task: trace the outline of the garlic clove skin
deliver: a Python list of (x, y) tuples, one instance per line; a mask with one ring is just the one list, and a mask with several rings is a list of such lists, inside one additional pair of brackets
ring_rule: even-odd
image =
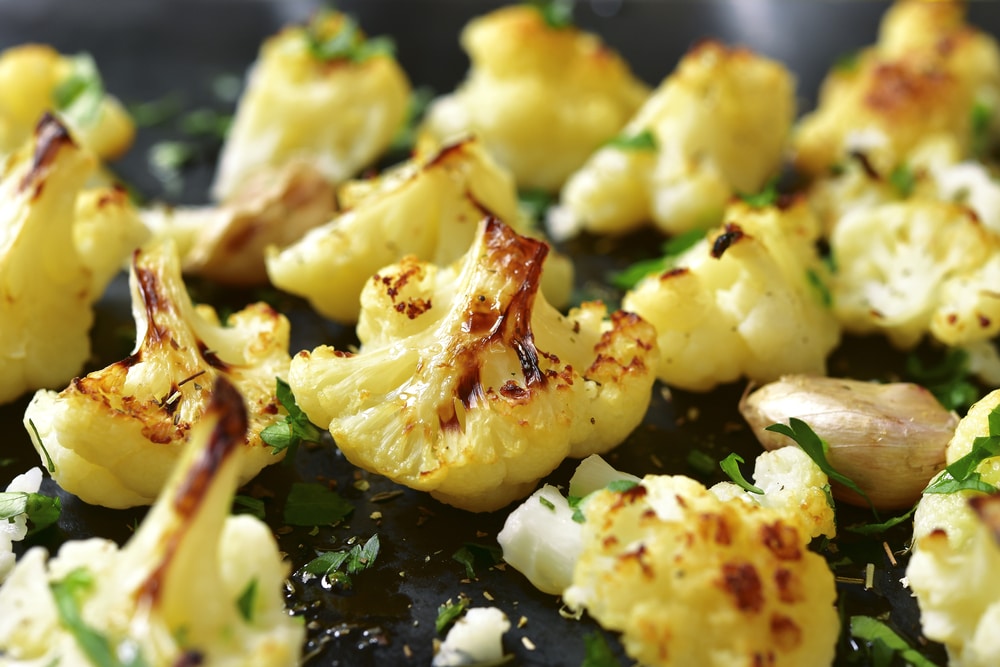
[[(854, 481), (868, 496), (876, 509), (885, 510), (908, 508), (916, 502), (929, 480), (945, 466), (945, 449), (958, 423), (958, 416), (942, 406), (926, 388), (912, 383), (878, 383), (849, 379), (802, 375), (789, 375), (744, 394), (739, 405), (740, 411), (765, 449), (772, 450), (795, 443), (791, 438), (764, 429), (774, 423), (787, 423), (792, 416), (805, 422), (829, 445), (828, 460), (832, 467)], [(867, 502), (857, 494), (833, 482), (831, 488), (836, 499), (854, 505), (867, 506)]]

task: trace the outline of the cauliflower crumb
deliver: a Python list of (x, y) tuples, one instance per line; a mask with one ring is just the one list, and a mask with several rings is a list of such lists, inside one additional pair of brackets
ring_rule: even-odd
[(485, 667), (502, 664), (506, 659), (503, 652), (502, 637), (511, 627), (510, 621), (503, 611), (494, 607), (469, 609), (456, 621), (439, 647), (432, 661), (433, 667)]

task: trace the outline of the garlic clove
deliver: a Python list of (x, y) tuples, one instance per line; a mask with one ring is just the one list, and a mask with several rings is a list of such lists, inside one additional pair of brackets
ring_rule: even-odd
[[(833, 468), (850, 478), (868, 495), (876, 509), (898, 509), (910, 507), (919, 499), (921, 492), (933, 475), (945, 467), (945, 449), (958, 423), (958, 416), (942, 406), (926, 388), (912, 383), (877, 383), (857, 380), (803, 375), (789, 375), (744, 394), (738, 408), (762, 445), (769, 450), (794, 444), (790, 437), (764, 430), (773, 423), (787, 423), (792, 416), (804, 421), (829, 445), (828, 460)], [(831, 486), (836, 499), (855, 505), (868, 506), (863, 497), (833, 482)]]

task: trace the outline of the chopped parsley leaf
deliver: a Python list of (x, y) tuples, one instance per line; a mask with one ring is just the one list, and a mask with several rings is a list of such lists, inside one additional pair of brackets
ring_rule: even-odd
[(685, 252), (705, 238), (705, 231), (701, 229), (693, 229), (677, 235), (667, 240), (661, 247), (662, 257), (650, 259), (640, 261), (623, 270), (611, 274), (608, 280), (616, 287), (623, 290), (632, 289), (643, 278), (650, 274), (661, 273), (671, 268), (675, 258)]
[(633, 135), (620, 135), (613, 138), (604, 145), (607, 147), (630, 151), (656, 151), (658, 148), (658, 143), (655, 135), (647, 129)]
[(733, 482), (745, 490), (752, 493), (763, 495), (764, 491), (746, 480), (741, 471), (739, 465), (744, 463), (744, 459), (738, 454), (734, 452), (729, 454), (726, 458), (719, 462), (720, 467), (730, 478)]
[(28, 426), (31, 432), (33, 442), (36, 443), (41, 450), (46, 463), (46, 469), (50, 474), (55, 472), (55, 466), (53, 460), (45, 447), (42, 439), (35, 425), (30, 418), (28, 421)]
[(100, 114), (104, 93), (104, 86), (96, 64), (91, 55), (87, 53), (81, 53), (70, 58), (70, 74), (58, 84), (53, 91), (53, 102), (57, 110), (73, 121), (83, 125), (89, 125), (95, 122)]
[(563, 29), (573, 26), (573, 8), (574, 4), (573, 0), (531, 0), (530, 4), (538, 10), (546, 24), (553, 29)]
[(934, 663), (925, 657), (917, 650), (911, 647), (908, 643), (886, 624), (872, 617), (859, 615), (850, 617), (850, 631), (852, 637), (867, 642), (871, 645), (873, 652), (896, 654), (905, 662), (914, 667), (935, 667)]
[(241, 616), (245, 621), (249, 623), (253, 621), (253, 615), (255, 603), (257, 598), (258, 586), (258, 581), (255, 577), (247, 585), (237, 600), (237, 606)]
[(555, 505), (549, 500), (543, 496), (539, 496), (539, 500), (542, 505), (546, 507), (551, 511), (555, 511)]
[(348, 516), (354, 509), (353, 504), (325, 486), (317, 483), (296, 482), (292, 486), (286, 501), (283, 518), (285, 523), (295, 526), (305, 526), (328, 525), (336, 524)]
[(1000, 406), (996, 406), (988, 415), (989, 435), (974, 438), (970, 452), (953, 462), (924, 489), (923, 493), (951, 493), (961, 490), (973, 490), (992, 493), (997, 491), (996, 487), (981, 480), (980, 474), (976, 470), (981, 462), (989, 458), (1000, 455)]
[(336, 22), (330, 20), (331, 12), (321, 12), (306, 26), (305, 35), (307, 47), (311, 55), (319, 61), (348, 60), (355, 63), (361, 63), (372, 58), (382, 55), (392, 56), (395, 51), (394, 41), (386, 37), (366, 38), (353, 18), (344, 14), (332, 35), (328, 28)]
[(30, 526), (29, 534), (35, 533), (53, 524), (58, 520), (61, 510), (61, 500), (57, 497), (52, 497), (36, 493), (9, 491), (0, 493), (0, 521), (5, 520), (9, 521), (18, 516), (25, 515)]
[(823, 306), (827, 308), (831, 308), (833, 303), (833, 297), (829, 288), (820, 276), (818, 272), (812, 269), (808, 269), (806, 273), (807, 280), (810, 286), (819, 298)]
[(245, 495), (239, 494), (234, 497), (233, 502), (233, 513), (250, 514), (263, 521), (266, 517), (264, 500)]
[(289, 384), (280, 378), (276, 378), (276, 396), (287, 414), (284, 420), (270, 425), (262, 430), (260, 434), (262, 440), (268, 445), (272, 447), (272, 453), (276, 454), (287, 449), (286, 461), (292, 462), (300, 442), (319, 442), (322, 432), (320, 428), (312, 423), (297, 404)]
[(907, 376), (930, 391), (945, 408), (952, 410), (965, 410), (980, 398), (980, 391), (969, 379), (969, 356), (967, 351), (960, 348), (948, 348), (942, 358), (935, 364), (926, 364), (917, 354), (912, 354), (907, 357), (905, 367)]
[(471, 543), (467, 543), (452, 555), (452, 559), (463, 565), (468, 579), (476, 579), (475, 565), (479, 564), (484, 564), (490, 567), (502, 562), (502, 553), (499, 548), (491, 545), (486, 545)]
[(380, 542), (377, 534), (373, 534), (364, 544), (356, 543), (348, 550), (327, 552), (307, 563), (299, 572), (303, 574), (326, 577), (330, 582), (349, 588), (353, 585), (352, 576), (372, 567), (380, 550)]
[(739, 193), (740, 199), (753, 208), (765, 208), (774, 205), (778, 200), (779, 195), (776, 179), (771, 179), (758, 193)]
[(912, 168), (905, 164), (900, 164), (891, 172), (888, 178), (889, 182), (902, 198), (907, 198), (912, 195), (915, 188), (917, 179), (915, 173)]
[(450, 599), (438, 607), (435, 623), (436, 633), (441, 634), (451, 626), (464, 612), (469, 607), (470, 599), (464, 596), (459, 596), (458, 602), (454, 602)]
[(425, 86), (419, 86), (411, 92), (408, 102), (406, 115), (400, 128), (394, 136), (390, 145), (390, 151), (410, 151), (416, 143), (417, 131), (419, 124), (423, 117), (434, 96), (433, 90)]
[(691, 449), (686, 456), (686, 463), (699, 474), (707, 476), (716, 472), (717, 461), (712, 456), (700, 449)]
[(620, 667), (620, 662), (615, 656), (604, 634), (597, 630), (584, 634), (585, 655), (580, 667)]
[(973, 156), (979, 159), (983, 159), (986, 155), (990, 147), (990, 126), (992, 122), (993, 110), (991, 106), (981, 101), (977, 101), (973, 106), (971, 113), (971, 149)]

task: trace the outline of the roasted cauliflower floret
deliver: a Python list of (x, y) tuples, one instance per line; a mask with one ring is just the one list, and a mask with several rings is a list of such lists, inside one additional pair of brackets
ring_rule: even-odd
[(820, 175), (858, 151), (862, 153), (878, 173), (888, 174), (923, 142), (944, 136), (957, 142), (965, 156), (972, 152), (976, 106), (992, 111), (1000, 106), (1000, 55), (994, 38), (964, 23), (964, 4), (952, 2), (933, 3), (913, 0), (894, 3), (883, 19), (877, 44), (860, 52), (855, 59), (832, 70), (821, 88), (817, 110), (803, 117), (794, 131), (795, 166), (809, 174)]
[[(373, 179), (348, 183), (342, 189), (341, 200), (346, 209), (329, 223), (308, 232), (301, 240), (279, 252), (271, 249), (265, 262), (273, 285), (308, 299), (317, 311), (333, 320), (356, 322), (360, 309), (359, 294), (374, 273), (408, 255), (439, 265), (449, 264), (465, 254), (475, 237), (478, 222), (487, 212), (516, 227), (520, 220), (516, 188), (509, 174), (492, 160), (478, 141), (468, 140), (446, 147), (429, 156), (408, 161)], [(548, 299), (560, 308), (568, 301), (572, 282), (572, 268), (567, 259), (559, 258), (556, 264), (548, 263), (542, 285)]]
[(74, 139), (105, 160), (119, 157), (131, 146), (135, 132), (134, 123), (117, 98), (105, 93), (96, 65), (88, 55), (64, 56), (48, 45), (29, 44), (10, 48), (0, 53), (0, 156), (15, 150), (30, 138), (37, 123), (46, 112), (54, 111), (62, 123), (68, 127)]
[[(918, 505), (914, 519), (914, 548), (906, 572), (906, 580), (916, 596), (920, 608), (923, 633), (929, 638), (945, 644), (951, 667), (985, 667), (995, 665), (1000, 657), (1000, 582), (987, 574), (1000, 566), (1000, 495), (973, 490), (960, 490), (947, 493), (925, 493)], [(994, 440), (1000, 433), (996, 410), (1000, 403), (1000, 391), (994, 391), (975, 404), (961, 421), (947, 450), (947, 461), (950, 467), (978, 447), (977, 439)], [(1000, 481), (1000, 457), (987, 455), (972, 469), (986, 485), (996, 486)]]
[(83, 665), (97, 662), (91, 652), (96, 642), (126, 663), (159, 666), (191, 664), (270, 667), (298, 665), (305, 632), (304, 625), (295, 621), (283, 607), (282, 584), (289, 571), (267, 524), (249, 515), (229, 515), (241, 470), (247, 419), (239, 392), (220, 378), (207, 388), (214, 396), (161, 495), (125, 547), (101, 538), (66, 542), (51, 561), (42, 547), (31, 548), (21, 559), (0, 590), (0, 655), (20, 665)]
[(148, 240), (150, 233), (139, 217), (139, 213), (130, 200), (126, 191), (119, 185), (85, 190), (77, 197), (73, 230), (73, 238), (78, 254), (91, 275), (91, 298), (95, 301), (101, 297), (114, 277), (125, 270), (132, 252)]
[(327, 222), (336, 213), (336, 198), (334, 187), (312, 166), (303, 162), (292, 162), (272, 173), (259, 173), (249, 179), (238, 192), (219, 206), (179, 207), (158, 206), (142, 211), (143, 221), (157, 237), (174, 239), (182, 258), (182, 266), (185, 273), (203, 276), (218, 283), (247, 286), (267, 284), (268, 280), (264, 259), (266, 247), (283, 248), (299, 240), (306, 232)]
[(349, 16), (335, 11), (320, 12), (306, 26), (290, 26), (265, 41), (249, 74), (245, 91), (239, 100), (233, 124), (224, 144), (212, 192), (220, 202), (231, 198), (255, 172), (279, 170), (291, 161), (306, 161), (333, 183), (343, 182), (374, 162), (386, 150), (406, 117), (411, 85), (384, 40), (369, 40)]
[(466, 79), (456, 91), (435, 101), (428, 110), (421, 132), (421, 145), (447, 143), (470, 133), (479, 137), (493, 157), (512, 172), (519, 188), (557, 191), (599, 145), (615, 136), (644, 101), (649, 91), (646, 85), (633, 76), (626, 62), (595, 35), (570, 26), (554, 27), (547, 23), (538, 9), (526, 4), (501, 8), (471, 21), (461, 33), (461, 43), (472, 63)]
[(228, 378), (244, 396), (250, 412), (250, 429), (242, 444), (247, 453), (240, 458), (239, 481), (244, 484), (264, 467), (280, 459), (260, 438), (259, 431), (279, 419), (275, 377), (288, 374), (289, 325), (287, 319), (264, 303), (256, 303), (230, 316), (224, 327), (210, 306), (194, 306), (185, 290), (175, 250), (169, 242), (136, 252), (130, 276), (137, 341), (135, 350), (128, 358), (75, 380), (61, 392), (42, 390), (36, 393), (25, 413), (24, 422), (41, 457), (50, 456), (55, 464), (53, 476), (62, 488), (90, 503), (118, 508), (151, 503), (158, 495), (180, 455), (194, 425), (202, 419), (210, 400), (213, 381), (218, 375)]
[[(605, 145), (590, 157), (586, 164), (570, 178), (563, 190), (560, 207), (552, 216), (553, 225), (565, 234), (583, 229), (591, 232), (621, 234), (651, 222), (668, 234), (718, 225), (727, 202), (737, 193), (756, 193), (779, 171), (795, 111), (794, 79), (783, 65), (744, 49), (732, 49), (710, 41), (700, 43), (681, 60), (675, 72), (666, 78), (621, 133), (627, 139)], [(649, 138), (644, 143), (635, 140), (642, 136)]]
[(822, 557), (807, 548), (813, 536), (834, 536), (834, 514), (823, 490), (827, 477), (799, 448), (787, 448), (760, 455), (755, 476), (765, 492), (761, 497), (726, 482), (710, 489), (687, 477), (650, 475), (639, 481), (606, 469), (604, 484), (594, 484), (601, 476), (588, 475), (590, 484), (582, 484), (576, 474), (570, 484), (570, 495), (584, 498), (580, 505), (585, 520), (582, 524), (572, 521), (573, 510), (553, 486), (542, 489), (511, 514), (498, 538), (506, 561), (529, 576), (534, 584), (539, 573), (544, 584), (563, 584), (562, 597), (571, 608), (584, 609), (607, 629), (620, 631), (627, 654), (645, 665), (831, 665), (839, 629), (833, 574)]
[(795, 200), (776, 207), (757, 209), (738, 201), (726, 211), (725, 224), (676, 259), (674, 267), (659, 275), (649, 275), (624, 296), (623, 308), (636, 313), (656, 326), (661, 354), (657, 375), (665, 384), (701, 392), (744, 376), (762, 383), (789, 373), (825, 374), (825, 358), (840, 340), (839, 328), (827, 302), (825, 270), (813, 245), (818, 236), (818, 223), (804, 200)]
[(65, 129), (52, 117), (46, 116), (38, 127), (34, 141), (7, 159), (0, 173), (0, 403), (13, 400), (27, 390), (64, 384), (78, 372), (90, 354), (89, 331), (93, 317), (91, 306), (96, 297), (92, 292), (94, 276), (86, 266), (74, 243), (74, 212), (77, 195), (94, 164), (93, 156), (74, 145)]
[(971, 210), (962, 205), (932, 200), (915, 199), (852, 211), (841, 219), (830, 238), (830, 243), (837, 266), (834, 283), (834, 311), (846, 330), (856, 333), (882, 332), (900, 349), (912, 348), (929, 332), (940, 341), (953, 346), (988, 339), (1000, 332), (1000, 303), (995, 288), (1000, 276), (1000, 238), (984, 228)]
[(461, 260), (444, 269), (409, 257), (370, 278), (361, 296), (362, 310), (357, 330), (361, 346), (356, 354), (323, 346), (293, 358), (288, 381), (300, 405), (313, 423), (327, 425), (338, 447), (352, 463), (416, 489), (425, 490), (444, 502), (475, 511), (493, 510), (525, 495), (567, 456), (580, 457), (607, 450), (621, 442), (641, 420), (648, 406), (657, 356), (653, 327), (634, 315), (619, 311), (607, 319), (603, 304), (587, 303), (563, 317), (537, 293), (547, 245), (518, 235), (496, 218), (483, 220), (473, 246)]

